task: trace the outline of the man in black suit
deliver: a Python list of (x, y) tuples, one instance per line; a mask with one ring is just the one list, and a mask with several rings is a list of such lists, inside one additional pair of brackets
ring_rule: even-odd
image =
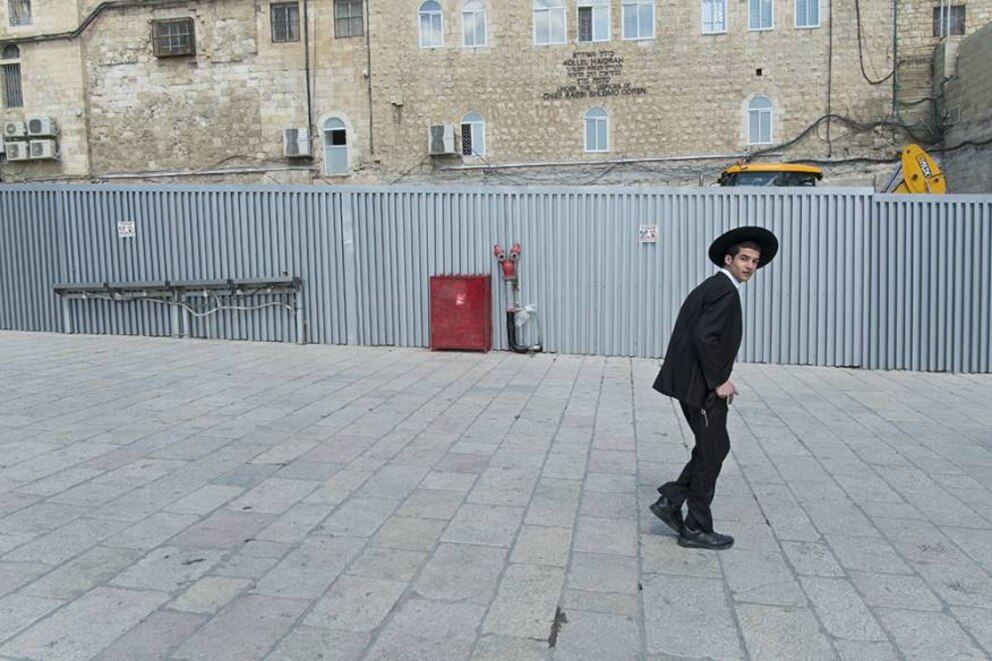
[[(726, 429), (728, 406), (738, 392), (730, 378), (742, 337), (742, 313), (738, 288), (751, 278), (755, 271), (771, 262), (778, 250), (778, 241), (770, 231), (759, 227), (741, 227), (721, 235), (710, 246), (708, 258), (721, 269), (693, 290), (682, 304), (654, 390), (679, 400), (684, 415), (695, 437), (695, 443), (690, 459), (678, 478), (659, 487), (660, 498), (650, 506), (652, 512), (679, 534), (678, 545), (691, 548), (726, 549), (733, 545), (733, 537), (715, 532), (710, 509), (722, 464), (730, 450), (730, 440)], [(683, 519), (682, 504), (687, 503), (688, 515)]]

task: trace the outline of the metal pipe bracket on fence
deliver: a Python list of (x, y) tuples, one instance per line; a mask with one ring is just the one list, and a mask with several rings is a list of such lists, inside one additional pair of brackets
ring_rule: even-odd
[[(72, 334), (74, 330), (71, 300), (107, 300), (117, 302), (141, 301), (169, 306), (172, 337), (190, 337), (191, 317), (206, 317), (224, 310), (252, 311), (270, 307), (283, 307), (294, 315), (298, 342), (303, 345), (306, 340), (302, 298), (302, 278), (294, 276), (267, 278), (232, 278), (217, 280), (201, 280), (85, 283), (60, 283), (53, 286), (54, 293), (61, 297), (63, 332)], [(279, 300), (252, 305), (238, 305), (233, 303), (257, 296), (278, 296)]]

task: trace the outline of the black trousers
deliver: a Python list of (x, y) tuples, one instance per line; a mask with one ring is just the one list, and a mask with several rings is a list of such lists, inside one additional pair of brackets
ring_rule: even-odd
[(728, 408), (727, 399), (717, 399), (705, 409), (697, 409), (681, 403), (682, 410), (696, 440), (690, 458), (677, 480), (659, 486), (658, 491), (676, 505), (687, 503), (688, 513), (685, 519), (686, 527), (713, 533), (713, 522), (710, 507), (714, 497), (716, 482), (721, 470), (722, 464), (729, 452), (730, 440), (726, 427)]

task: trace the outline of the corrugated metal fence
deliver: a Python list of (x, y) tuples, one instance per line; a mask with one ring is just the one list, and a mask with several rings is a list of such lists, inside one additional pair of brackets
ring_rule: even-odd
[[(60, 304), (51, 287), (58, 282), (119, 282), (298, 276), (303, 279), (308, 342), (343, 344), (425, 346), (429, 343), (429, 275), (492, 273), (495, 336), (498, 348), (507, 347), (501, 310), (507, 305), (491, 250), (494, 243), (523, 245), (521, 301), (538, 305), (546, 351), (648, 357), (662, 356), (680, 303), (687, 292), (713, 270), (703, 257), (711, 239), (736, 225), (757, 224), (773, 230), (781, 240), (780, 257), (742, 290), (746, 327), (741, 359), (756, 362), (975, 372), (992, 372), (990, 324), (992, 232), (992, 196), (882, 196), (863, 189), (667, 189), (663, 188), (79, 186), (0, 186), (0, 329), (61, 331)], [(90, 300), (72, 302), (78, 332), (169, 335), (169, 315), (162, 304)], [(273, 307), (251, 312), (229, 311), (196, 321), (193, 336), (257, 340), (296, 340), (293, 319), (284, 309)], [(641, 224), (659, 226), (656, 244), (639, 242)], [(118, 238), (117, 222), (135, 221), (135, 238)]]

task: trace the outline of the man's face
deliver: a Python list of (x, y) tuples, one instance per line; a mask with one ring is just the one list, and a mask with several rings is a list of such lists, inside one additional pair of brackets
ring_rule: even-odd
[(760, 260), (760, 251), (747, 247), (741, 247), (736, 256), (725, 255), (724, 259), (727, 270), (740, 282), (747, 282), (757, 268)]

